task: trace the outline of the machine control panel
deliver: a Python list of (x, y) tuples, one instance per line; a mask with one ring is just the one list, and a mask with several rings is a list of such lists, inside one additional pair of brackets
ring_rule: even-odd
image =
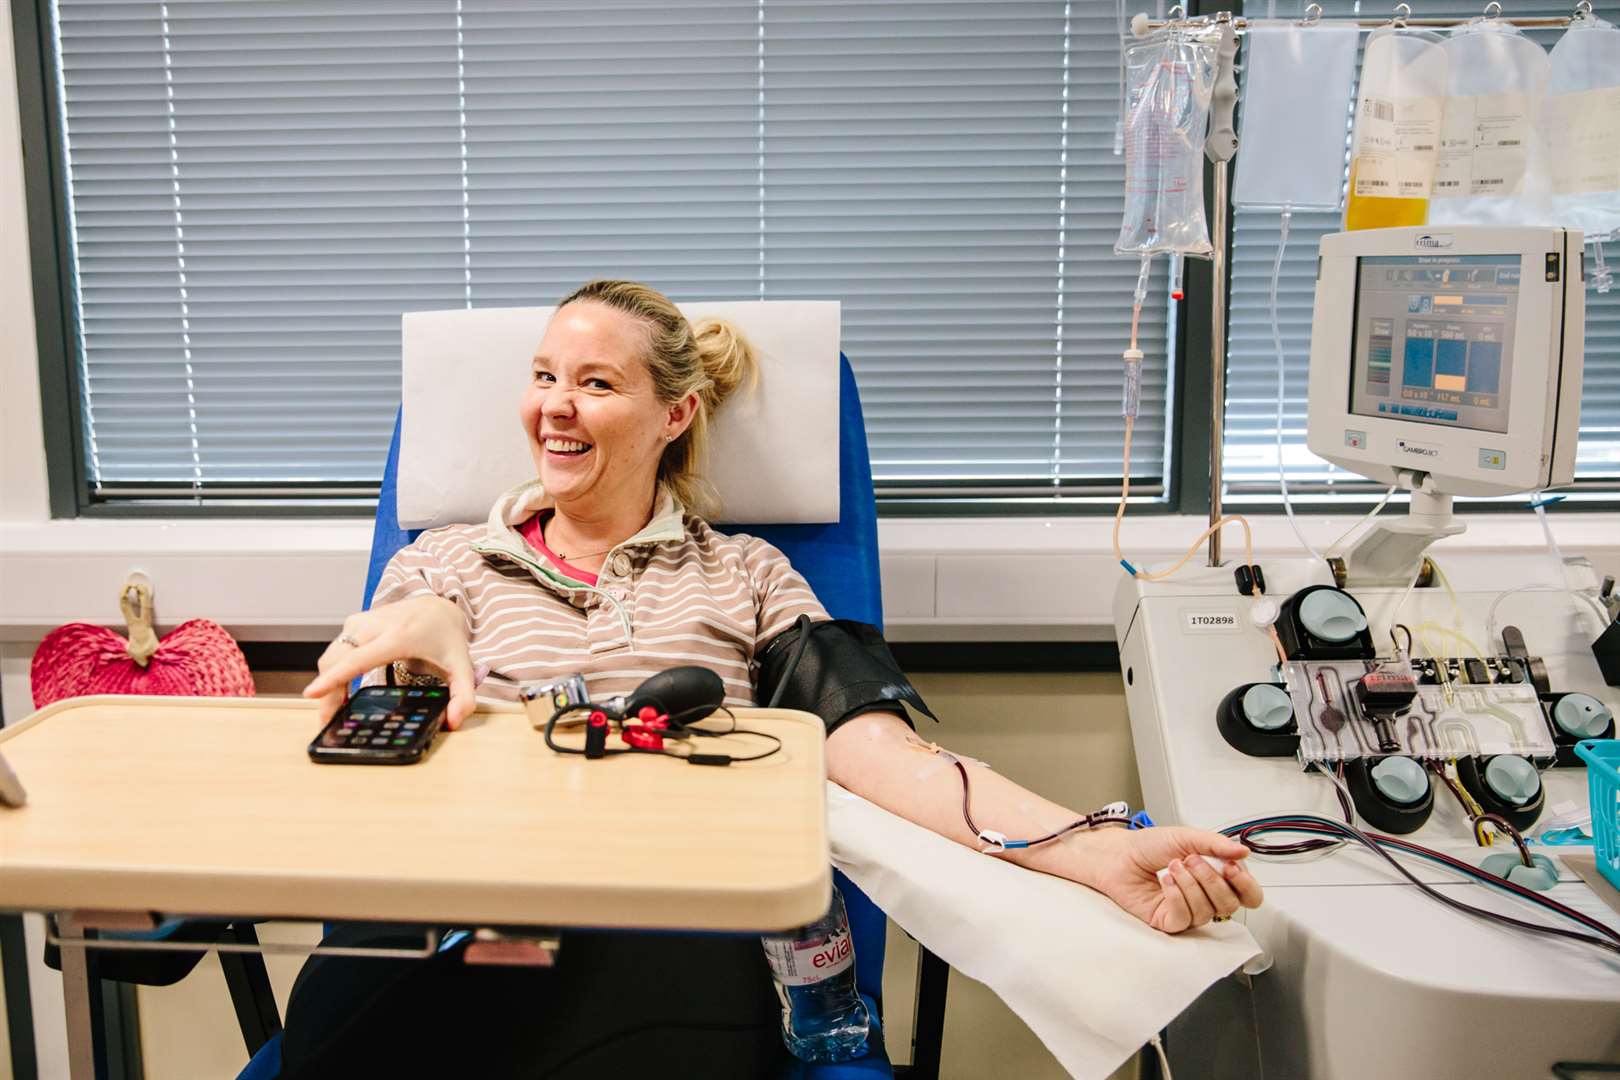
[(1457, 677), (1466, 664), (1423, 661), (1307, 661), (1289, 664), (1285, 680), (1300, 723), (1300, 760), (1330, 763), (1393, 754), (1440, 760), (1495, 754), (1516, 754), (1552, 763), (1556, 750), (1535, 689), (1524, 681), (1513, 662), (1493, 658), (1476, 662), (1493, 679), (1471, 682)]
[(1433, 811), (1435, 786), (1449, 787), (1479, 813), (1496, 814), (1521, 829), (1534, 825), (1545, 803), (1541, 770), (1573, 762), (1572, 747), (1579, 739), (1613, 737), (1615, 716), (1605, 703), (1585, 693), (1555, 693), (1548, 684), (1545, 663), (1525, 649), (1522, 635), (1508, 626), (1509, 655), (1413, 658), (1406, 653), (1378, 656), (1363, 608), (1352, 595), (1333, 586), (1304, 587), (1281, 604), (1276, 641), (1289, 658), (1273, 669), (1271, 681), (1242, 684), (1230, 691), (1217, 708), (1217, 725), (1226, 743), (1252, 757), (1295, 757), (1304, 769), (1325, 775), (1370, 825), (1397, 834), (1420, 829)]

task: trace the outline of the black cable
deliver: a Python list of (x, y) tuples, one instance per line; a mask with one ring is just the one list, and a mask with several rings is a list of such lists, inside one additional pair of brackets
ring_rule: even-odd
[[(1453, 909), (1472, 916), (1530, 932), (1565, 938), (1620, 954), (1620, 933), (1580, 912), (1529, 889), (1444, 854), (1395, 837), (1366, 833), (1328, 818), (1302, 814), (1277, 816), (1242, 823), (1220, 830), (1261, 855), (1293, 854), (1350, 841), (1359, 843), (1377, 855), (1426, 895)], [(1519, 919), (1458, 901), (1419, 880), (1395, 859), (1386, 848), (1392, 848), (1437, 862), (1503, 890), (1597, 932), (1601, 937)], [(1284, 845), (1265, 844), (1252, 837), (1266, 831), (1289, 831), (1337, 836), (1339, 840), (1316, 840)]]
[[(743, 763), (760, 760), (779, 752), (782, 747), (782, 739), (767, 732), (739, 728), (725, 734), (751, 735), (771, 740), (774, 745), (769, 749), (757, 754), (741, 757), (733, 755), (720, 755), (725, 761), (709, 761), (701, 763), (718, 764)], [(668, 756), (689, 759), (693, 757), (702, 758), (711, 758), (716, 756), (698, 754), (695, 750), (686, 755), (660, 751)]]
[[(773, 734), (752, 729), (744, 729), (737, 726), (737, 718), (728, 706), (720, 705), (709, 714), (723, 712), (731, 722), (730, 727), (722, 731), (716, 731), (695, 727), (688, 727), (681, 729), (685, 734), (693, 736), (715, 738), (737, 735), (753, 736), (771, 740), (773, 747), (761, 753), (743, 757), (727, 755), (727, 763), (738, 763), (759, 760), (781, 751), (782, 740)], [(676, 757), (686, 757), (689, 755), (669, 754)]]
[(1336, 763), (1335, 774), (1338, 782), (1333, 785), (1346, 823), (1354, 825), (1354, 816), (1352, 803), (1346, 792), (1344, 768), (1344, 762), (1342, 758)]
[(767, 707), (776, 708), (783, 696), (792, 676), (800, 662), (808, 645), (811, 629), (811, 621), (808, 614), (801, 613), (795, 621), (795, 627), (799, 634), (794, 650), (783, 673), (779, 678), (776, 688)]
[[(706, 737), (719, 737), (740, 732), (747, 733), (747, 729), (738, 729), (735, 715), (729, 707), (722, 705), (711, 709), (706, 705), (695, 707), (667, 717), (671, 724), (678, 725), (679, 734)], [(683, 716), (687, 713), (708, 710), (699, 720), (706, 719), (716, 713), (724, 712), (731, 722), (731, 726), (724, 730), (713, 730), (687, 725), (676, 719), (676, 715)]]
[[(602, 757), (628, 754), (653, 754), (685, 760), (692, 764), (723, 765), (756, 761), (780, 752), (783, 740), (771, 733), (738, 727), (735, 715), (729, 707), (722, 705), (709, 712), (724, 712), (731, 721), (731, 727), (724, 731), (710, 731), (695, 727), (655, 729), (625, 723), (625, 717), (616, 714), (603, 704), (566, 705), (554, 711), (543, 732), (546, 744), (554, 753), (581, 756), (587, 754), (584, 749), (560, 745), (554, 738), (555, 729), (562, 718), (571, 713), (583, 713), (586, 717), (601, 712), (609, 725), (618, 724), (622, 740), (625, 727), (643, 730), (666, 739), (691, 736), (716, 737), (735, 735), (748, 735), (770, 740), (774, 745), (762, 752), (745, 756), (699, 753), (693, 750), (683, 754), (664, 748), (643, 748), (630, 745), (602, 749)], [(707, 705), (682, 711), (689, 713)]]

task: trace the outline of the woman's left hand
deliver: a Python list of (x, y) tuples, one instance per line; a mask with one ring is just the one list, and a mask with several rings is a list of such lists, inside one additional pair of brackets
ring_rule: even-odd
[[(1089, 866), (1077, 877), (1156, 930), (1174, 934), (1230, 915), (1241, 907), (1258, 907), (1264, 890), (1242, 862), (1250, 852), (1243, 845), (1219, 834), (1191, 828), (1168, 826), (1137, 830), (1099, 829), (1086, 835), (1084, 844), (1075, 846)], [(1210, 864), (1203, 855), (1228, 860), (1224, 871)], [(1161, 880), (1159, 871), (1166, 869), (1170, 872)]]

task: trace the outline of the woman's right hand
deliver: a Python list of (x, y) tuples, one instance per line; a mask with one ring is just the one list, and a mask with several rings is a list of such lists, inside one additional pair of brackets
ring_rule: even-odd
[(465, 618), (454, 602), (437, 596), (421, 595), (354, 614), (345, 619), (342, 634), (328, 646), (318, 661), (319, 675), (302, 691), (304, 697), (318, 700), (321, 725), (325, 725), (344, 703), (351, 680), (373, 669), (400, 660), (415, 660), (433, 667), (448, 684), (450, 695), (446, 716), (447, 726), (453, 731), (476, 707), (474, 671), (470, 656)]

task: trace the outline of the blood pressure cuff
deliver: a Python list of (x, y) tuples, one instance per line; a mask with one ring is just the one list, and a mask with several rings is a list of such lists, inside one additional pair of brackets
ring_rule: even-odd
[(847, 620), (812, 621), (801, 617), (796, 624), (768, 641), (758, 655), (760, 666), (756, 688), (757, 702), (814, 713), (824, 720), (829, 735), (846, 721), (867, 711), (890, 712), (911, 723), (902, 702), (937, 720), (897, 664), (881, 634), (870, 624)]

